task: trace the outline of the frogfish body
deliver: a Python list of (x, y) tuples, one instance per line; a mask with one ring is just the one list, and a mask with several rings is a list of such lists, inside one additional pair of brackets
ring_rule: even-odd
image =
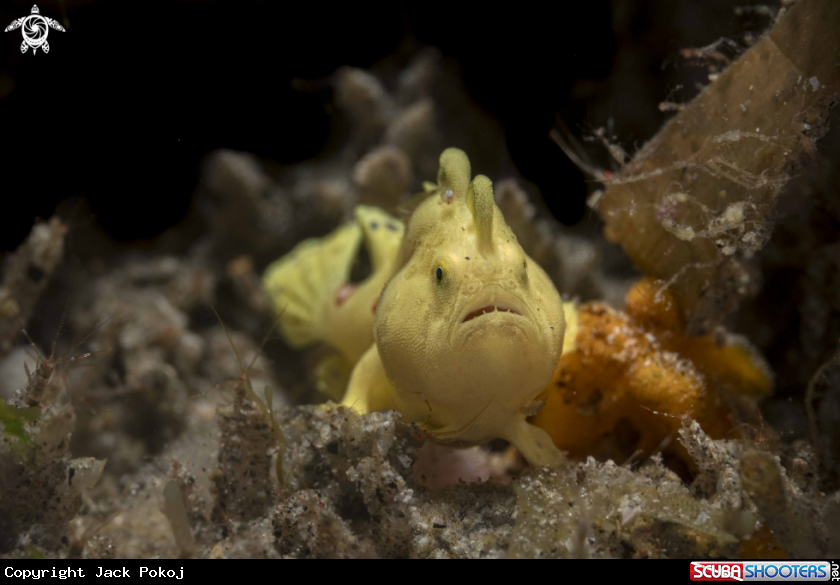
[[(297, 250), (268, 269), (265, 283), (281, 315), (281, 328), (287, 338), (298, 346), (322, 339), (337, 349), (346, 363), (354, 363), (342, 404), (359, 412), (394, 408), (439, 441), (476, 445), (499, 437), (511, 441), (533, 465), (558, 465), (563, 458), (547, 433), (525, 421), (539, 409), (537, 397), (551, 380), (560, 360), (566, 327), (562, 299), (546, 273), (523, 251), (494, 201), (491, 180), (481, 175), (471, 178), (469, 160), (461, 150), (449, 148), (441, 154), (437, 184), (426, 184), (426, 197), (386, 246), (368, 236), (374, 273), (349, 296), (347, 304), (358, 294), (353, 315), (350, 310), (336, 318), (336, 309), (315, 308), (332, 303), (346, 281), (349, 263), (339, 251), (327, 254), (331, 259), (320, 259), (320, 270), (330, 275), (317, 291), (310, 280), (301, 282), (302, 274), (313, 274), (315, 243), (302, 243), (304, 255)], [(359, 346), (368, 346), (359, 358)], [(329, 236), (320, 245), (329, 246)]]

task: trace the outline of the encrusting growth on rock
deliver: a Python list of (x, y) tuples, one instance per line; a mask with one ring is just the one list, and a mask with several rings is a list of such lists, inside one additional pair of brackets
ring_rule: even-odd
[[(564, 352), (554, 378), (541, 397), (547, 404), (532, 422), (548, 432), (560, 449), (578, 457), (591, 455), (623, 461), (639, 451), (645, 455), (667, 446), (676, 436), (682, 418), (694, 418), (712, 438), (733, 438), (732, 432), (745, 412), (749, 413), (756, 400), (769, 394), (771, 387), (770, 371), (761, 357), (742, 340), (726, 335), (694, 337), (683, 334), (678, 311), (670, 292), (653, 280), (643, 279), (628, 293), (626, 312), (618, 311), (598, 302), (586, 303), (577, 309), (578, 325), (576, 339), (567, 341), (574, 349)], [(690, 461), (683, 449), (675, 444), (678, 453)]]

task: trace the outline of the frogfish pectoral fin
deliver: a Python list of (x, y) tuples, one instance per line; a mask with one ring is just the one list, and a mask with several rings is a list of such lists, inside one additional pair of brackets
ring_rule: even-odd
[(537, 467), (546, 466), (553, 468), (559, 467), (565, 460), (565, 455), (555, 445), (547, 432), (526, 422), (525, 418), (517, 418), (511, 425), (504, 437), (517, 447), (530, 464)]
[(373, 344), (356, 365), (351, 375), (347, 391), (342, 401), (343, 405), (359, 414), (388, 409), (395, 409), (394, 396), (396, 391), (384, 371), (376, 344)]

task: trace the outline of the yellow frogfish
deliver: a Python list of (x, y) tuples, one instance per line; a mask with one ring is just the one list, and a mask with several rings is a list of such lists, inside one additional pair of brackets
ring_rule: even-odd
[[(358, 207), (355, 221), (320, 240), (308, 240), (266, 270), (264, 284), (280, 317), (280, 328), (288, 342), (297, 348), (323, 341), (337, 352), (329, 367), (341, 382), (341, 367), (353, 368), (341, 403), (360, 413), (394, 408), (438, 441), (477, 445), (500, 437), (513, 443), (532, 465), (558, 465), (563, 457), (546, 431), (526, 421), (539, 410), (538, 396), (553, 378), (563, 347), (566, 324), (563, 302), (549, 277), (522, 249), (494, 200), (491, 180), (481, 175), (472, 178), (468, 158), (461, 150), (450, 148), (441, 153), (437, 184), (425, 184), (426, 195), (405, 226), (379, 209)], [(372, 274), (356, 286), (347, 285), (352, 260), (363, 243), (371, 254)]]

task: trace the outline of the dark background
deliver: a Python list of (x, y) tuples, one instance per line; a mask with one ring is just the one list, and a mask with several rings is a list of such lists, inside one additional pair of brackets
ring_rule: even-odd
[[(61, 22), (68, 32), (50, 31), (51, 53), (20, 54), (21, 31), (0, 34), (0, 164), (3, 169), (0, 250), (13, 249), (28, 232), (35, 217), (49, 217), (58, 203), (69, 197), (84, 197), (88, 214), (118, 241), (151, 238), (183, 217), (196, 183), (201, 156), (217, 147), (241, 149), (281, 163), (294, 163), (316, 155), (324, 148), (331, 122), (329, 89), (295, 91), (292, 79), (323, 79), (341, 65), (367, 67), (396, 52), (431, 44), (459, 62), (471, 96), (504, 126), (510, 156), (520, 173), (538, 186), (551, 213), (568, 225), (584, 217), (585, 178), (547, 137), (557, 114), (577, 133), (609, 123), (629, 152), (652, 135), (667, 116), (655, 108), (662, 99), (688, 99), (696, 89), (685, 78), (702, 80), (705, 73), (677, 59), (680, 48), (708, 44), (724, 34), (740, 40), (745, 30), (762, 31), (770, 21), (755, 14), (734, 15), (731, 0), (632, 0), (540, 3), (466, 9), (452, 3), (390, 3), (386, 4), (246, 1), (134, 2), (123, 0), (48, 0), (37, 3), (42, 13)], [(32, 1), (3, 0), (0, 26), (30, 13)]]

